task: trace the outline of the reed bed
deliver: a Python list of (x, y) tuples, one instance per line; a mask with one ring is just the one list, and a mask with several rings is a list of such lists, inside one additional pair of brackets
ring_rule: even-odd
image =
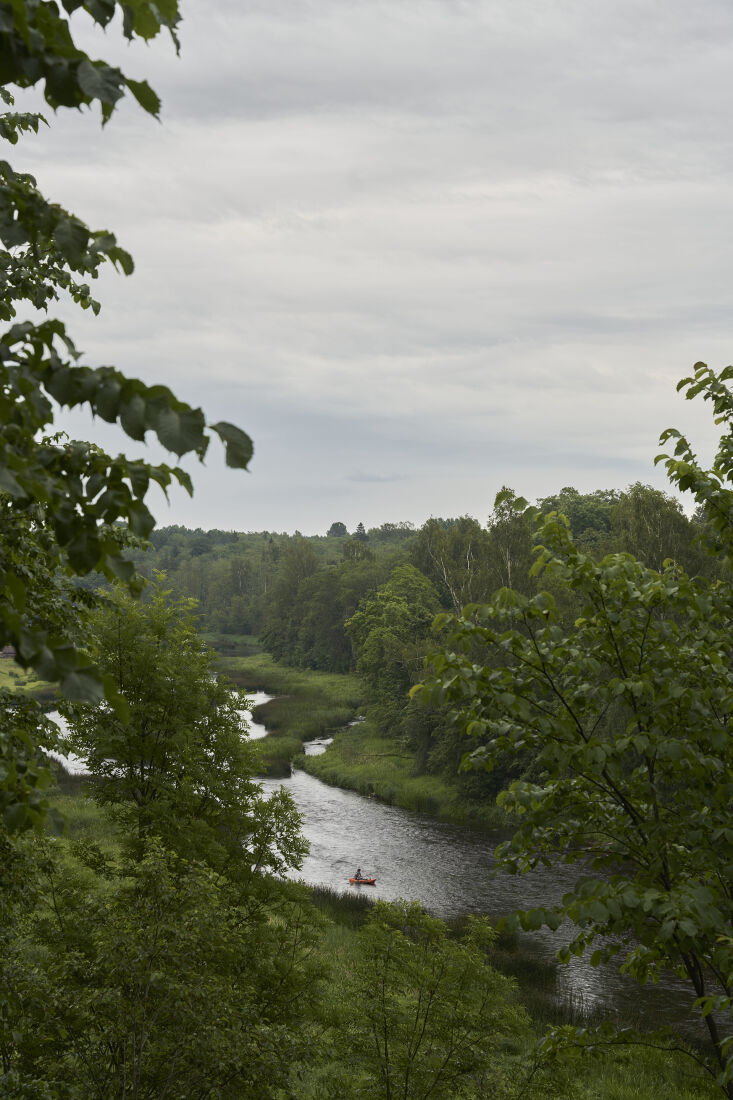
[(373, 898), (355, 890), (343, 891), (324, 885), (318, 885), (311, 888), (311, 895), (313, 903), (317, 909), (324, 913), (337, 924), (351, 928), (360, 928), (374, 904)]
[(289, 736), (269, 736), (253, 742), (256, 774), (261, 777), (280, 778), (288, 777), (291, 773), (291, 762), (302, 750), (302, 743), (298, 738)]
[(362, 701), (362, 686), (355, 676), (300, 669), (278, 664), (270, 655), (261, 652), (253, 655), (222, 658), (218, 666), (240, 689), (251, 691), (261, 690), (276, 697), (254, 709), (253, 718), (267, 728), (268, 735), (255, 743), (258, 774), (273, 777), (284, 777), (290, 774), (291, 761), (302, 753), (302, 742), (333, 733), (355, 718)]

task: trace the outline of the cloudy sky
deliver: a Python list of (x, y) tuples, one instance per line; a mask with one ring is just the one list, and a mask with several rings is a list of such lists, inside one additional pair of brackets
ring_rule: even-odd
[[(323, 533), (335, 519), (350, 527), (468, 513), (484, 520), (502, 483), (532, 498), (571, 484), (582, 490), (665, 480), (652, 464), (660, 431), (671, 424), (686, 430), (707, 458), (714, 439), (708, 412), (676, 394), (675, 385), (697, 359), (719, 367), (733, 360), (733, 141), (731, 78), (733, 7), (725, 0), (271, 0), (184, 0), (181, 57), (163, 40), (129, 49), (110, 30), (90, 52), (119, 62), (130, 77), (147, 77), (164, 100), (161, 125), (126, 103), (102, 132), (96, 113), (58, 115), (46, 132), (14, 152), (13, 162), (36, 173), (45, 191), (97, 227), (113, 228), (137, 261), (134, 277), (105, 276), (99, 285), (103, 313), (73, 316), (72, 329), (90, 364), (113, 363), (129, 374), (168, 384), (178, 396), (248, 430), (256, 445), (250, 474), (227, 470), (214, 443), (205, 468), (191, 463), (197, 494), (151, 501), (160, 524)], [(120, 450), (123, 439), (78, 417), (68, 422), (73, 430)]]

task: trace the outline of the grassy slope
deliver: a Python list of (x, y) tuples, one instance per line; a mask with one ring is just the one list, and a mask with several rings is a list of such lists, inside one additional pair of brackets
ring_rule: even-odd
[(27, 672), (20, 668), (12, 658), (0, 658), (0, 690), (6, 690), (30, 695), (44, 703), (53, 701), (56, 696), (56, 689), (54, 685), (37, 678), (31, 670)]
[(311, 774), (332, 785), (349, 788), (403, 808), (436, 816), (442, 820), (498, 829), (506, 824), (506, 816), (492, 803), (470, 803), (460, 797), (456, 787), (439, 776), (414, 775), (415, 756), (407, 747), (391, 739), (380, 736), (367, 721), (338, 732), (325, 753), (319, 756), (299, 758), (297, 763)]
[[(270, 735), (257, 743), (261, 774), (287, 776), (292, 761), (311, 774), (332, 785), (354, 790), (406, 809), (436, 816), (443, 820), (493, 828), (505, 826), (506, 818), (494, 804), (470, 804), (460, 797), (455, 786), (438, 776), (415, 776), (415, 756), (404, 744), (378, 735), (367, 722), (343, 728), (357, 716), (363, 701), (363, 686), (356, 675), (319, 672), (282, 665), (263, 652), (254, 655), (221, 657), (220, 666), (239, 688), (264, 691), (279, 696), (255, 710), (255, 718), (267, 727)], [(301, 753), (301, 742), (325, 735), (335, 737), (324, 755), (304, 757)]]

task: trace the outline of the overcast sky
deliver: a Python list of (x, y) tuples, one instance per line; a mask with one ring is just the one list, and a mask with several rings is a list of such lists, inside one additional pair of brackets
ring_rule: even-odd
[[(698, 359), (720, 368), (733, 359), (733, 158), (731, 112), (733, 5), (725, 0), (343, 0), (184, 0), (180, 59), (165, 40), (129, 49), (110, 31), (91, 52), (119, 61), (130, 77), (147, 77), (164, 100), (161, 125), (126, 103), (102, 132), (97, 113), (64, 113), (13, 153), (13, 162), (36, 173), (43, 190), (97, 227), (112, 228), (137, 261), (134, 276), (100, 279), (101, 317), (66, 311), (89, 364), (113, 363), (128, 374), (169, 385), (178, 396), (248, 430), (256, 446), (250, 473), (228, 471), (216, 443), (204, 468), (190, 463), (197, 490), (192, 501), (180, 490), (151, 502), (160, 524), (323, 533), (335, 519), (356, 526), (468, 513), (484, 520), (502, 483), (533, 499), (572, 484), (583, 491), (641, 480), (665, 487), (663, 471), (652, 466), (661, 429), (682, 427), (709, 458), (714, 436), (706, 407), (677, 396), (674, 385)], [(76, 417), (72, 429), (118, 451), (123, 438)]]

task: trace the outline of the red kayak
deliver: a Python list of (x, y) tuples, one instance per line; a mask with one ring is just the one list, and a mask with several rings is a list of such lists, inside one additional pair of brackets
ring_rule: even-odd
[(349, 878), (349, 884), (376, 885), (376, 877), (372, 878)]

